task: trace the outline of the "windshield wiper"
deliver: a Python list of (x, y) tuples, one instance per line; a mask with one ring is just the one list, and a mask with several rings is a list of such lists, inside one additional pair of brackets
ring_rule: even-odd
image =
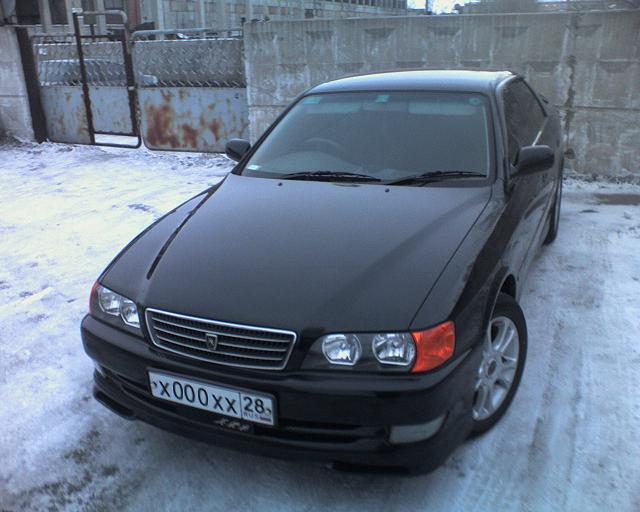
[(329, 181), (352, 181), (375, 182), (383, 181), (376, 177), (364, 174), (348, 172), (330, 171), (302, 171), (304, 172), (299, 172), (281, 175), (278, 179), (289, 180), (322, 179), (326, 179)]
[(419, 184), (424, 184), (445, 179), (456, 178), (481, 177), (485, 178), (486, 174), (472, 171), (428, 171), (423, 173), (406, 177), (388, 182), (385, 184), (392, 185)]

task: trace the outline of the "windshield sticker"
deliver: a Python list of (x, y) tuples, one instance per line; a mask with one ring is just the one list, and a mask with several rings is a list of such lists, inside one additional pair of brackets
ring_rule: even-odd
[(385, 103), (389, 101), (390, 95), (386, 94), (382, 95), (378, 95), (375, 100), (376, 103)]
[(249, 170), (259, 170), (261, 166), (260, 165), (252, 164), (253, 165), (248, 165), (247, 168)]
[(306, 105), (312, 104), (319, 104), (322, 98), (319, 96), (311, 96), (306, 98), (301, 102)]
[(481, 104), (482, 102), (482, 100), (480, 98), (476, 97), (472, 97), (468, 99), (469, 104), (476, 106)]

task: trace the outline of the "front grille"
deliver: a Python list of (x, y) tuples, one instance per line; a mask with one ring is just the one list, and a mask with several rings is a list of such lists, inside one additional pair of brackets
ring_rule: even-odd
[(296, 340), (296, 334), (291, 331), (264, 328), (234, 324), (176, 314), (153, 309), (146, 309), (146, 320), (152, 342), (160, 348), (192, 358), (228, 366), (269, 370), (281, 370), (285, 367)]

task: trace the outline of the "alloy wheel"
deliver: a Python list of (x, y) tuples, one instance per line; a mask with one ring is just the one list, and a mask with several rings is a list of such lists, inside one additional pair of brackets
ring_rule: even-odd
[(482, 361), (478, 371), (472, 412), (474, 420), (479, 421), (485, 420), (493, 415), (503, 403), (513, 384), (518, 366), (519, 350), (519, 335), (516, 325), (509, 317), (499, 316), (492, 319), (487, 329), (483, 346)]

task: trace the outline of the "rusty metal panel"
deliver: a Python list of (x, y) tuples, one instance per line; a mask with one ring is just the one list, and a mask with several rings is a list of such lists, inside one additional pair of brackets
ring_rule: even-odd
[(226, 141), (232, 138), (248, 138), (248, 116), (246, 94), (246, 88), (158, 87), (156, 88), (143, 88), (138, 91), (141, 114), (142, 136), (146, 146), (151, 149), (204, 152), (223, 152)]
[(48, 138), (53, 141), (58, 142), (89, 144), (90, 140), (85, 111), (82, 89), (77, 86), (49, 86), (41, 88), (41, 99), (46, 120)]
[(91, 108), (93, 115), (94, 131), (101, 133), (120, 134), (127, 135), (133, 133), (127, 87), (89, 86), (89, 93), (91, 101)]
[[(41, 97), (46, 120), (48, 138), (52, 141), (59, 142), (89, 144), (90, 140), (87, 124), (82, 88), (78, 86), (46, 86), (41, 88)], [(90, 86), (91, 109), (93, 113), (94, 127), (97, 132), (115, 134), (129, 134), (132, 132), (131, 117), (126, 87)]]

